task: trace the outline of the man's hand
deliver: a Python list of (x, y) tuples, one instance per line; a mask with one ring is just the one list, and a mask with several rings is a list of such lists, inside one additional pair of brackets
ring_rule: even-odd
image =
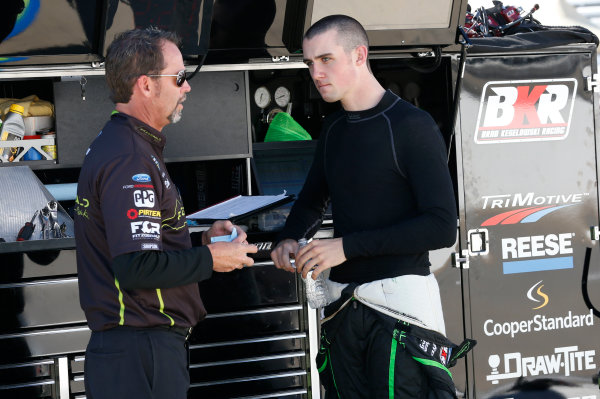
[(237, 237), (231, 242), (243, 243), (247, 243), (247, 234), (238, 226), (234, 225), (231, 221), (227, 220), (219, 220), (214, 222), (208, 230), (203, 232), (202, 237), (202, 245), (207, 245), (211, 243), (211, 237), (214, 237), (226, 235), (230, 235), (235, 227), (237, 231)]
[(208, 245), (213, 261), (213, 270), (217, 272), (229, 272), (235, 269), (240, 269), (246, 266), (251, 266), (254, 264), (254, 260), (246, 255), (249, 253), (256, 253), (258, 249), (255, 245), (250, 245), (246, 243), (238, 242), (217, 242)]
[(298, 244), (296, 240), (290, 239), (286, 239), (278, 243), (277, 247), (271, 252), (271, 257), (274, 263), (277, 268), (283, 269), (289, 272), (294, 272), (295, 270), (290, 261), (290, 254), (295, 254), (298, 249)]
[(314, 240), (312, 241), (296, 253), (296, 271), (302, 274), (303, 278), (306, 278), (308, 272), (315, 267), (311, 278), (316, 279), (321, 272), (343, 263), (346, 259), (343, 248), (343, 238), (334, 238), (336, 239)]

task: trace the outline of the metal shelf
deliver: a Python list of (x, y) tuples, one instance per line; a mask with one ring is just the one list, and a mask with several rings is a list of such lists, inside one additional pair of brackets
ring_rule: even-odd
[(0, 253), (14, 253), (31, 252), (47, 250), (52, 250), (75, 249), (75, 237), (70, 237), (68, 238), (49, 239), (39, 240), (20, 241), (0, 243)]

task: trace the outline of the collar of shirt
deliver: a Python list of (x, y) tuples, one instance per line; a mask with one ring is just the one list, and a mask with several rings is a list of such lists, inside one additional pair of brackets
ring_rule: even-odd
[(166, 136), (162, 133), (136, 118), (121, 112), (111, 114), (111, 119), (122, 119), (141, 137), (145, 140), (151, 143), (151, 144), (160, 148), (164, 148), (166, 141)]
[(374, 107), (366, 110), (356, 111), (344, 111), (347, 119), (350, 122), (355, 122), (365, 120), (378, 115), (383, 112), (384, 112), (390, 107), (398, 100), (398, 96), (389, 90), (387, 90), (382, 98), (378, 104)]

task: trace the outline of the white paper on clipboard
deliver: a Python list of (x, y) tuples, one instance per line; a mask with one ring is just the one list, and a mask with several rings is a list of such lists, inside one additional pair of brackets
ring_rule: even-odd
[(186, 216), (187, 219), (218, 220), (237, 218), (250, 214), (258, 210), (286, 202), (292, 198), (284, 191), (282, 194), (276, 195), (244, 196), (240, 195), (196, 212)]

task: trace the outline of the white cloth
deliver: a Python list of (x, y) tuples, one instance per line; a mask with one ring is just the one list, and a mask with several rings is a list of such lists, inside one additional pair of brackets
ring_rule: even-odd
[(439, 288), (435, 275), (433, 273), (427, 276), (407, 275), (379, 280), (360, 285), (354, 290), (354, 297), (366, 306), (395, 318), (414, 324), (427, 329), (436, 331), (445, 336), (445, 326)]

